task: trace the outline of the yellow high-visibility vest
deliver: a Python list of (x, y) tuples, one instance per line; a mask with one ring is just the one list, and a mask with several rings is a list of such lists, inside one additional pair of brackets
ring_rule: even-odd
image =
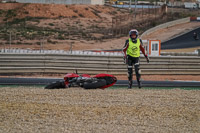
[(137, 39), (137, 43), (133, 43), (130, 37), (129, 40), (129, 45), (127, 49), (127, 55), (129, 55), (133, 57), (140, 57), (140, 39)]

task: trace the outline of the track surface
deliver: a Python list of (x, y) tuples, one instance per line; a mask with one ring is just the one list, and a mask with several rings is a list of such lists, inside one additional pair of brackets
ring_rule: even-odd
[(195, 40), (193, 37), (193, 33), (195, 32), (198, 33), (199, 38), (200, 36), (200, 28), (198, 28), (196, 29), (191, 31), (185, 34), (179, 36), (167, 41), (162, 43), (161, 46), (161, 48), (162, 50), (167, 49), (176, 49), (187, 48), (196, 47), (200, 46), (200, 38), (199, 40)]
[[(49, 83), (56, 81), (62, 80), (64, 79), (56, 78), (49, 79), (41, 78), (0, 78), (0, 85), (47, 85)], [(200, 82), (196, 81), (142, 81), (142, 86), (145, 87), (200, 87)], [(118, 80), (115, 86), (126, 86), (128, 85), (128, 81), (126, 80)], [(133, 86), (137, 86), (137, 82), (135, 81), (133, 81)]]

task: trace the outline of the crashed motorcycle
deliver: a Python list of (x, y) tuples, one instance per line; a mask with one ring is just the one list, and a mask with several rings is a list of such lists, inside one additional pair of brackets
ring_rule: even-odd
[(108, 74), (98, 74), (92, 77), (90, 75), (86, 74), (79, 75), (74, 73), (69, 73), (64, 76), (64, 80), (60, 81), (53, 82), (44, 87), (46, 88), (44, 89), (57, 89), (64, 88), (77, 87), (81, 87), (85, 89), (95, 89), (99, 88), (100, 89), (104, 89), (114, 85), (117, 81), (117, 78), (115, 76)]

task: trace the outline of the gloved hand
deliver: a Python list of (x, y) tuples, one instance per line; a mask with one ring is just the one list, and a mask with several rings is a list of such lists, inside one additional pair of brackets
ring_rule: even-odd
[(145, 57), (147, 61), (148, 64), (150, 60), (149, 59), (148, 55), (145, 55)]
[(124, 56), (123, 59), (125, 64), (127, 64), (127, 56)]

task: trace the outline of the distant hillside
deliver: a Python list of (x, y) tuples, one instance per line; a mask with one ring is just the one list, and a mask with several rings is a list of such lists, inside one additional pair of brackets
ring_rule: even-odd
[[(0, 3), (1, 17), (3, 17), (3, 15), (2, 11), (4, 11), (4, 15), (6, 16), (7, 15), (6, 12), (8, 10), (12, 10), (13, 12), (13, 14), (8, 14), (11, 15), (6, 17), (10, 17), (17, 18), (31, 17), (35, 17), (54, 18), (62, 17), (77, 18), (81, 17), (88, 18), (97, 18), (102, 17), (98, 14), (100, 13), (104, 13), (108, 15), (116, 15), (119, 13), (115, 8), (104, 6), (85, 5), (66, 5), (48, 4), (29, 4), (11, 3)], [(115, 12), (114, 14), (112, 13)]]
[(12, 33), (12, 43), (17, 45), (16, 48), (20, 45), (28, 45), (29, 48), (31, 44), (32, 45), (39, 45), (41, 42), (41, 38), (45, 39), (46, 43), (53, 44), (63, 43), (67, 44), (72, 42), (70, 40), (82, 41), (87, 40), (92, 40), (97, 39), (103, 35), (98, 33), (99, 31), (104, 32), (104, 29), (112, 28), (112, 18), (121, 15), (125, 15), (130, 13), (127, 9), (120, 9), (108, 6), (88, 5), (68, 5), (46, 4), (31, 4), (9, 3), (0, 3), (0, 44), (6, 44), (10, 41), (8, 35)]
[[(108, 39), (117, 39), (126, 36), (131, 28), (137, 28), (141, 34), (143, 32), (148, 28), (153, 27), (161, 23), (184, 17), (185, 17), (185, 14), (182, 14), (182, 10), (175, 14), (176, 11), (175, 8), (173, 10), (174, 16), (170, 14), (165, 13), (165, 7), (154, 9), (151, 8), (147, 9), (137, 9), (137, 17), (134, 10), (130, 11), (128, 9), (116, 8), (109, 6), (87, 5), (66, 5), (44, 4), (31, 4), (9, 3), (0, 3), (0, 48), (10, 46), (17, 48), (21, 47), (26, 48), (41, 49), (45, 43), (46, 49), (69, 49), (72, 44), (76, 44), (79, 49), (83, 49), (86, 45), (90, 46), (100, 42), (111, 41)], [(111, 47), (114, 48), (115, 44)], [(187, 10), (186, 13), (190, 13)], [(103, 46), (100, 48), (104, 48)]]

